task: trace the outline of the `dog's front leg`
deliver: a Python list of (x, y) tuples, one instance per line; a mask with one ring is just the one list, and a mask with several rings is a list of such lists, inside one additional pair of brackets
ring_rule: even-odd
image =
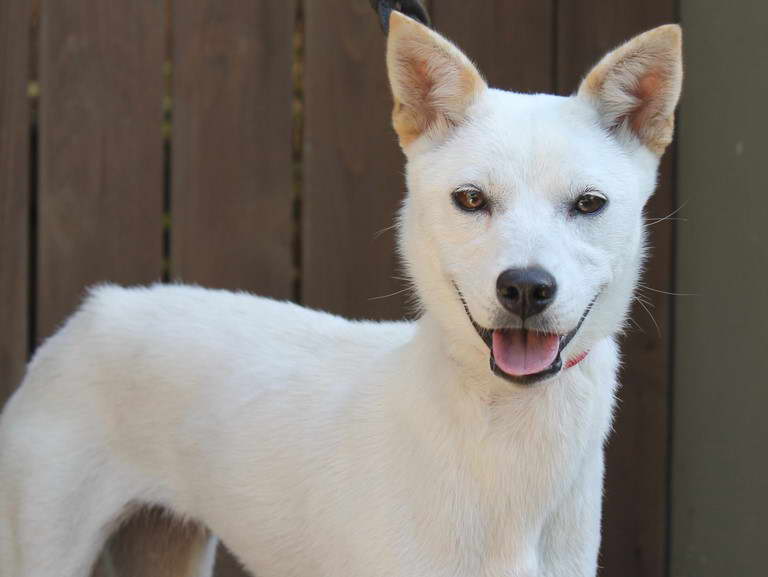
[(597, 570), (597, 560), (600, 543), (600, 530), (603, 476), (603, 449), (600, 447), (593, 450), (585, 462), (571, 489), (555, 512), (545, 525), (541, 543), (542, 547), (540, 559), (541, 565), (541, 577), (595, 577)]

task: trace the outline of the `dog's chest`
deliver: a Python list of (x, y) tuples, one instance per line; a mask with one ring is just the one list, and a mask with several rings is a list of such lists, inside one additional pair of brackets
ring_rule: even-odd
[(398, 533), (398, 541), (410, 543), (403, 555), (436, 563), (440, 567), (431, 567), (435, 574), (482, 575), (512, 568), (521, 575), (536, 565), (541, 531), (579, 475), (588, 450), (600, 450), (600, 443), (589, 442), (603, 435), (595, 419), (593, 402), (580, 398), (566, 399), (545, 395), (539, 398), (500, 400), (496, 406), (490, 407), (484, 427), (470, 426), (464, 430), (438, 430), (401, 450), (402, 464), (391, 471), (399, 497), (393, 496), (405, 514), (391, 530)]

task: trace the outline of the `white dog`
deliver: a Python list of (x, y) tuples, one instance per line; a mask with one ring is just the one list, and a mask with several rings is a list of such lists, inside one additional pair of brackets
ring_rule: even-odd
[[(107, 285), (93, 290), (81, 309), (36, 354), (23, 384), (7, 405), (0, 426), (0, 573), (4, 577), (85, 577), (110, 531), (135, 508), (150, 503), (209, 528), (259, 577), (534, 577), (595, 576), (599, 542), (604, 440), (610, 428), (619, 356), (614, 336), (623, 326), (644, 255), (643, 207), (654, 189), (659, 157), (670, 141), (681, 82), (681, 32), (671, 24), (640, 35), (601, 59), (574, 96), (526, 95), (490, 89), (470, 61), (442, 36), (406, 17), (393, 12), (386, 61), (395, 102), (393, 122), (407, 159), (408, 194), (399, 223), (399, 247), (423, 309), (417, 322), (357, 322), (254, 296), (177, 285), (127, 289)], [(194, 552), (199, 563), (189, 574), (204, 575), (210, 570), (212, 546)]]

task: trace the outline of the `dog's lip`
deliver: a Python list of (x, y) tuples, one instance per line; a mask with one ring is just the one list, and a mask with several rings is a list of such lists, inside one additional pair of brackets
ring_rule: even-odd
[(494, 358), (492, 341), (494, 331), (513, 330), (537, 330), (532, 328), (528, 329), (524, 327), (508, 327), (486, 328), (476, 323), (470, 312), (462, 293), (454, 283), (458, 294), (467, 315), (476, 331), (491, 352), (489, 360), (491, 371), (496, 375), (515, 384), (526, 385), (532, 384), (553, 376), (560, 372), (563, 366), (562, 357), (562, 350), (570, 343), (577, 333), (591, 310), (600, 293), (596, 294), (584, 311), (579, 321), (573, 329), (565, 334), (558, 334), (560, 341), (557, 355), (552, 363), (546, 368), (539, 372), (527, 375), (512, 375), (505, 372), (498, 366)]

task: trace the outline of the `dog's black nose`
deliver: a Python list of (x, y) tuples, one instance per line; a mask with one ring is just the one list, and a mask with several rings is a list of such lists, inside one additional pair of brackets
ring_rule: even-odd
[(554, 299), (557, 288), (556, 280), (550, 273), (539, 267), (509, 269), (502, 272), (497, 279), (497, 297), (503, 307), (523, 320), (543, 311)]

